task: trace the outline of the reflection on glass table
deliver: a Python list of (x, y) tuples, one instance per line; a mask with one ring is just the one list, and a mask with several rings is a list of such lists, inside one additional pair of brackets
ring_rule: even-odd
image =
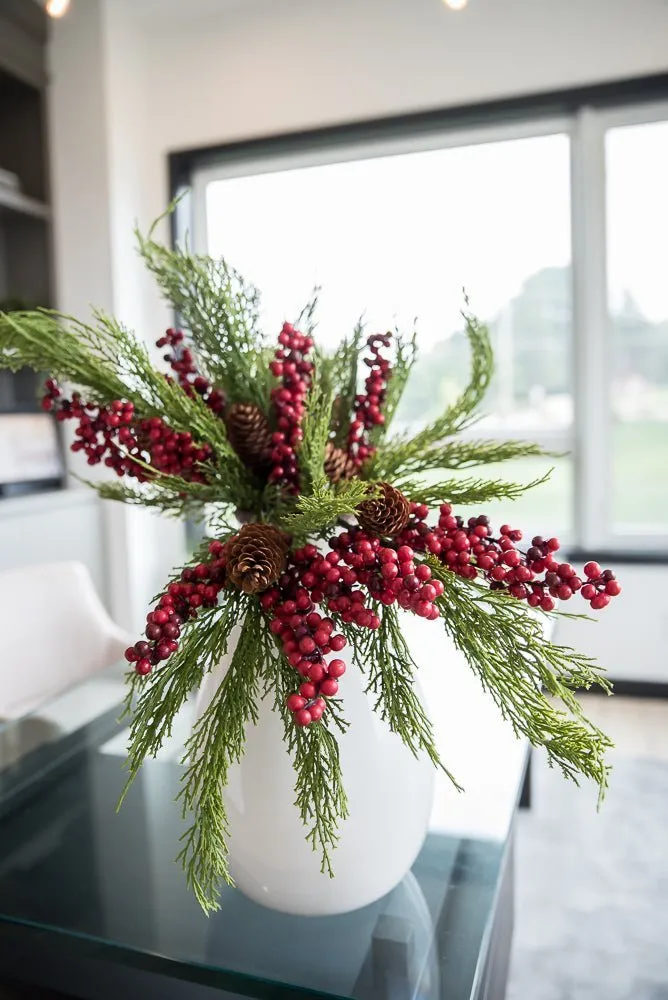
[(503, 998), (512, 929), (512, 830), (526, 759), (526, 746), (517, 741), (454, 655), (422, 672), (421, 680), (445, 759), (468, 791), (459, 795), (444, 778), (439, 782), (429, 835), (411, 873), (389, 895), (362, 910), (336, 917), (310, 918), (289, 916), (258, 906), (233, 889), (223, 891), (220, 911), (207, 920), (186, 888), (181, 870), (173, 861), (183, 823), (174, 799), (179, 787), (181, 746), (190, 724), (192, 709), (189, 705), (161, 758), (146, 765), (118, 815), (114, 812), (125, 778), (122, 765), (127, 734), (110, 704), (112, 688), (119, 692), (118, 674), (106, 675), (112, 687), (83, 685), (68, 694), (71, 708), (48, 706), (0, 730), (4, 747), (20, 729), (58, 714), (61, 736), (3, 757), (0, 775), (0, 975), (88, 998), (155, 995), (163, 998), (209, 996), (216, 990), (256, 997), (287, 996), (301, 990), (320, 996), (367, 998)]

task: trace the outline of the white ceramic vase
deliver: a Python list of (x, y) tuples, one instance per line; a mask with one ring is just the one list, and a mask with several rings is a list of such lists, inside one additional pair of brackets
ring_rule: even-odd
[[(342, 770), (350, 814), (341, 826), (339, 843), (333, 854), (334, 879), (320, 872), (320, 857), (305, 840), (305, 831), (294, 803), (295, 773), (283, 740), (282, 720), (273, 710), (271, 696), (261, 702), (258, 724), (248, 729), (246, 751), (241, 763), (232, 767), (225, 795), (230, 828), (230, 863), (236, 885), (244, 894), (265, 906), (288, 913), (314, 916), (344, 913), (368, 905), (392, 890), (407, 874), (421, 849), (428, 827), (433, 797), (434, 767), (426, 756), (414, 757), (373, 710), (373, 700), (364, 693), (365, 677), (350, 663), (340, 683), (349, 730), (339, 738)], [(228, 667), (231, 649), (217, 669), (207, 676), (197, 701), (197, 718), (212, 699)]]

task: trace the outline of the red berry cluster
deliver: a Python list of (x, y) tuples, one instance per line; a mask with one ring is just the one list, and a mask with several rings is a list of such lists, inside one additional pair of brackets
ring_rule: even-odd
[(588, 563), (584, 570), (590, 583), (584, 584), (574, 567), (554, 558), (561, 545), (558, 539), (535, 536), (526, 553), (515, 545), (522, 539), (522, 532), (502, 524), (497, 538), (492, 535), (489, 518), (484, 515), (469, 518), (467, 522), (454, 515), (450, 504), (445, 503), (440, 506), (440, 516), (436, 527), (427, 526), (428, 507), (412, 503), (410, 522), (397, 540), (401, 543), (411, 545), (418, 551), (432, 554), (451, 570), (469, 579), (481, 576), (489, 581), (492, 589), (503, 589), (518, 600), (526, 600), (529, 605), (551, 611), (555, 606), (555, 599), (566, 601), (579, 591), (595, 611), (604, 608), (611, 598), (622, 591), (611, 570), (602, 571), (597, 563)]
[(373, 335), (368, 338), (367, 343), (371, 350), (371, 357), (364, 360), (365, 365), (371, 369), (365, 381), (365, 392), (356, 396), (354, 418), (350, 425), (348, 436), (348, 454), (360, 468), (373, 453), (374, 449), (369, 440), (369, 433), (374, 427), (385, 424), (385, 416), (382, 410), (386, 395), (388, 381), (391, 376), (390, 362), (381, 355), (381, 347), (389, 348), (391, 337), (390, 333)]
[(71, 399), (63, 397), (59, 388), (51, 378), (45, 384), (46, 394), (42, 401), (42, 409), (54, 411), (57, 421), (78, 420), (74, 434), (77, 439), (71, 445), (72, 452), (83, 452), (91, 466), (102, 462), (120, 476), (127, 475), (142, 481), (149, 479), (151, 475), (141, 463), (148, 464), (160, 472), (176, 475), (193, 482), (202, 482), (203, 478), (196, 465), (211, 458), (212, 450), (208, 444), (197, 445), (189, 432), (176, 432), (158, 416), (136, 421), (132, 402), (114, 400), (107, 407), (83, 402), (79, 393), (74, 392)]
[(585, 564), (584, 573), (587, 578), (581, 589), (582, 596), (590, 602), (591, 607), (595, 610), (599, 610), (607, 606), (611, 598), (620, 594), (622, 589), (613, 572), (609, 569), (603, 570), (597, 562), (591, 561)]
[(182, 570), (179, 581), (169, 584), (165, 593), (159, 598), (157, 608), (147, 615), (146, 640), (141, 640), (125, 650), (125, 657), (139, 675), (147, 675), (161, 660), (166, 660), (178, 649), (181, 626), (190, 618), (195, 617), (200, 608), (210, 608), (216, 605), (220, 590), (225, 586), (226, 578), (225, 568), (226, 562), (224, 546), (220, 541), (212, 541), (208, 548), (213, 559)]
[(272, 437), (273, 448), (270, 458), (272, 466), (269, 476), (269, 482), (286, 486), (291, 493), (299, 493), (299, 474), (296, 449), (303, 436), (301, 425), (306, 410), (305, 402), (311, 382), (314, 365), (308, 358), (314, 343), (312, 337), (299, 333), (291, 324), (285, 323), (278, 338), (279, 346), (270, 365), (271, 373), (283, 383), (272, 390), (271, 398), (277, 415), (277, 430)]
[(334, 623), (330, 618), (324, 617), (317, 612), (308, 594), (303, 588), (299, 588), (294, 599), (282, 600), (276, 591), (268, 592), (261, 597), (262, 606), (271, 611), (270, 631), (280, 639), (284, 655), (303, 679), (298, 690), (287, 697), (287, 705), (294, 716), (295, 723), (300, 726), (307, 726), (321, 718), (326, 708), (326, 698), (335, 696), (338, 691), (338, 679), (346, 672), (345, 662), (340, 658), (325, 659), (330, 653), (340, 651), (347, 644), (344, 635), (334, 633)]
[(167, 345), (172, 349), (163, 356), (177, 376), (179, 384), (187, 393), (200, 395), (209, 408), (215, 413), (220, 414), (224, 411), (225, 401), (221, 392), (213, 387), (209, 380), (199, 372), (194, 362), (193, 354), (189, 347), (183, 346), (184, 336), (182, 331), (170, 328), (166, 331), (165, 335), (157, 340), (155, 345), (161, 348)]
[[(366, 587), (372, 598), (388, 606), (397, 602), (402, 609), (411, 611), (419, 616), (432, 620), (441, 616), (435, 602), (444, 592), (443, 584), (438, 580), (432, 580), (432, 569), (424, 563), (416, 565), (414, 549), (405, 544), (395, 548), (390, 545), (383, 545), (378, 538), (368, 535), (360, 529), (353, 528), (331, 539), (329, 544), (335, 553), (327, 555), (326, 560), (341, 559), (347, 567), (340, 571), (341, 582), (345, 585), (356, 583)], [(377, 628), (377, 616), (363, 607), (361, 611), (351, 608), (349, 597), (336, 595), (328, 598), (328, 608), (341, 614), (342, 620)], [(371, 616), (372, 621), (367, 623), (367, 616)]]

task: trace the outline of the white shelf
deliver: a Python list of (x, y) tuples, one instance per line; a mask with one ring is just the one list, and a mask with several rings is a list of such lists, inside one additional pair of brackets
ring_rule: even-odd
[(0, 185), (0, 213), (6, 211), (21, 215), (43, 220), (48, 220), (50, 217), (50, 210), (47, 205), (22, 193), (4, 185)]

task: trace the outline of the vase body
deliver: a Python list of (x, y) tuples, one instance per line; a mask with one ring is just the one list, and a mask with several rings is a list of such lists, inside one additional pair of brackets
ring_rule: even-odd
[[(274, 709), (271, 695), (260, 703), (258, 724), (247, 728), (247, 747), (241, 763), (231, 767), (225, 797), (230, 829), (230, 867), (237, 887), (247, 896), (268, 907), (288, 913), (316, 916), (343, 913), (371, 904), (395, 887), (409, 871), (423, 844), (429, 824), (433, 795), (434, 767), (426, 755), (414, 756), (373, 710), (373, 698), (365, 693), (365, 676), (350, 662), (339, 688), (350, 727), (345, 734), (337, 734), (350, 816), (340, 824), (340, 840), (332, 855), (334, 878), (320, 872), (320, 855), (305, 841), (306, 832), (294, 803), (295, 772), (283, 738), (283, 723)], [(226, 672), (233, 647), (233, 642), (219, 667), (206, 677), (197, 702), (197, 717), (206, 709)]]

